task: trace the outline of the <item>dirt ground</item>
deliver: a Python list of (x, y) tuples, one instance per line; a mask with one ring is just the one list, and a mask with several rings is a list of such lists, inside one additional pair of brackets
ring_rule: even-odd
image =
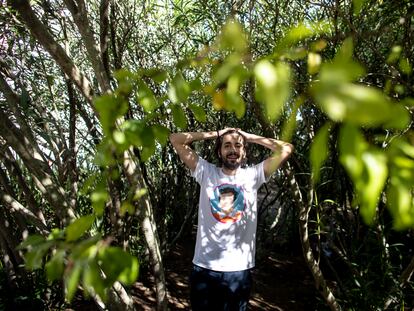
[[(254, 283), (251, 298), (249, 304), (249, 310), (292, 311), (320, 310), (321, 305), (310, 273), (305, 264), (304, 260), (300, 255), (290, 256), (274, 253), (269, 253), (257, 262), (253, 274)], [(187, 241), (176, 246), (168, 255), (164, 263), (166, 271), (167, 284), (170, 310), (190, 310), (189, 297), (189, 286), (188, 281), (193, 253), (193, 241)], [(154, 310), (155, 302), (155, 295), (152, 277), (141, 275), (140, 281), (136, 283), (134, 290), (134, 296), (138, 310)]]

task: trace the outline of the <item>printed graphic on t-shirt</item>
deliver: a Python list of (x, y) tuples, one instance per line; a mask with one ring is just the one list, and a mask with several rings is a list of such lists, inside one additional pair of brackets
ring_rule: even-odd
[(217, 186), (214, 190), (214, 198), (210, 198), (211, 212), (215, 219), (221, 222), (225, 223), (230, 222), (234, 223), (241, 219), (245, 206), (244, 194), (242, 188), (236, 185), (228, 184), (224, 184)]

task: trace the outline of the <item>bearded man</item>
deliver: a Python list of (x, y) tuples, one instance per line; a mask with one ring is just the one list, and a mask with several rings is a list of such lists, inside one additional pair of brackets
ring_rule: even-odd
[[(251, 270), (255, 264), (255, 254), (257, 219), (257, 192), (259, 188), (287, 159), (293, 151), (293, 145), (282, 141), (253, 134), (234, 128), (226, 128), (220, 131), (200, 132), (174, 133), (170, 135), (170, 140), (180, 158), (190, 170), (191, 174), (200, 185), (200, 193), (198, 213), (198, 225), (193, 267), (190, 279), (191, 292), (190, 298), (193, 311), (209, 310), (233, 310), (238, 311), (247, 310), (252, 281)], [(192, 142), (216, 138), (216, 152), (219, 162), (218, 166), (208, 162), (199, 156), (191, 147)], [(247, 143), (260, 145), (270, 150), (272, 154), (261, 163), (245, 168), (247, 148)], [(232, 202), (231, 213), (227, 205), (223, 203), (223, 193), (229, 193), (229, 188), (232, 193)]]

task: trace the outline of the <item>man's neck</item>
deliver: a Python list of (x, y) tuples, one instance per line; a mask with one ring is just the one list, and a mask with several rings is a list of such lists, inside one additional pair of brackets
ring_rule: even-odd
[(221, 167), (223, 173), (226, 175), (233, 176), (235, 176), (238, 168), (234, 169), (229, 169), (224, 166), (222, 166), (222, 169)]

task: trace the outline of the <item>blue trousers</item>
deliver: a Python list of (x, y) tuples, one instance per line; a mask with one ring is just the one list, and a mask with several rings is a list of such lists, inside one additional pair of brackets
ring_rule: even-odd
[(194, 265), (190, 278), (190, 297), (192, 309), (194, 311), (245, 311), (247, 308), (252, 283), (251, 270), (246, 270), (231, 272), (223, 272), (210, 270)]

